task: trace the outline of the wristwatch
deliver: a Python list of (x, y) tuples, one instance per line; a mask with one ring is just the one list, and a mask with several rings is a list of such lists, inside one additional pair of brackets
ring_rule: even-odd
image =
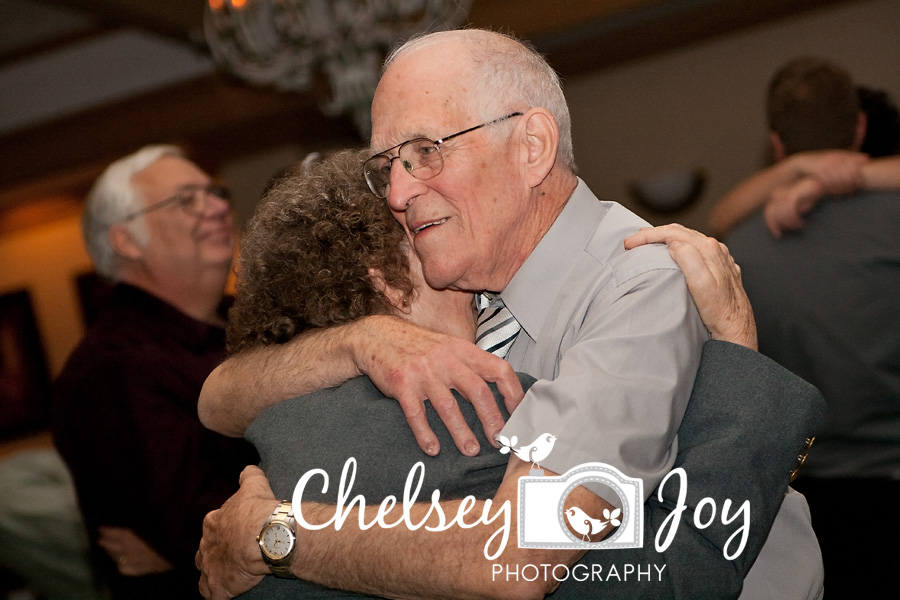
[(273, 575), (283, 578), (297, 578), (291, 573), (289, 568), (291, 564), (296, 543), (296, 537), (295, 520), (292, 513), (292, 504), (288, 501), (281, 501), (263, 526), (257, 538), (263, 559)]

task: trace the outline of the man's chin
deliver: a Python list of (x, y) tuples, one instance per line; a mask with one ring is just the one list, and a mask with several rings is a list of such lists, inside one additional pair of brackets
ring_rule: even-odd
[(457, 289), (456, 284), (463, 274), (453, 265), (443, 264), (438, 260), (433, 261), (429, 261), (430, 264), (423, 263), (423, 275), (425, 280), (428, 285), (437, 290), (441, 290), (449, 288)]
[(233, 254), (229, 248), (224, 248), (224, 247), (216, 251), (210, 251), (206, 253), (203, 259), (205, 264), (214, 268), (230, 269), (234, 258)]

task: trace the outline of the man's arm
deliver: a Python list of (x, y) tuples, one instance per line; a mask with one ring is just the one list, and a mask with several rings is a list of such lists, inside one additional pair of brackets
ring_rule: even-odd
[(900, 188), (900, 156), (892, 156), (870, 161), (864, 165), (862, 173), (863, 177), (861, 188), (875, 190), (891, 190)]
[[(764, 214), (766, 225), (773, 237), (780, 238), (783, 231), (801, 229), (804, 225), (804, 216), (812, 210), (824, 196), (834, 193), (814, 177), (806, 176), (789, 185), (779, 187), (771, 193), (769, 200), (765, 203)], [(891, 157), (868, 162), (863, 166), (861, 188), (871, 190), (900, 189), (900, 157)]]
[(165, 572), (173, 569), (173, 565), (150, 546), (129, 528), (106, 526), (101, 525), (98, 530), (97, 544), (104, 550), (115, 563), (120, 574), (126, 576), (140, 576)]
[(230, 357), (210, 373), (203, 386), (198, 403), (198, 412), (201, 422), (208, 428), (221, 434), (240, 438), (249, 424), (266, 408), (288, 398), (337, 385), (361, 374), (353, 358), (352, 341), (353, 324), (327, 329), (313, 330), (296, 337), (283, 345), (257, 346)]
[(285, 399), (339, 384), (361, 374), (366, 374), (384, 394), (398, 401), (421, 448), (430, 455), (438, 454), (440, 446), (425, 417), (423, 402), (429, 398), (463, 455), (476, 455), (479, 450), (478, 442), (462, 417), (451, 391), (455, 389), (473, 404), (489, 439), (493, 439), (503, 426), (503, 421), (486, 381), (496, 383), (511, 413), (523, 396), (519, 380), (507, 362), (479, 349), (471, 342), (426, 330), (395, 317), (378, 315), (341, 326), (308, 332), (283, 345), (255, 348), (230, 358), (213, 372), (204, 385), (199, 402), (199, 415), (204, 425), (225, 435), (239, 436), (262, 410)]
[[(464, 521), (473, 524), (484, 512), (497, 517), (492, 523), (463, 528), (456, 523), (445, 530), (427, 531), (426, 527), (411, 529), (403, 522), (388, 530), (378, 525), (367, 531), (360, 529), (355, 509), (338, 531), (332, 525), (316, 531), (298, 528), (297, 549), (290, 571), (297, 577), (329, 587), (395, 598), (542, 598), (558, 586), (558, 581), (541, 573), (535, 580), (494, 578), (492, 562), (522, 573), (523, 565), (563, 564), (570, 566), (584, 555), (585, 550), (525, 549), (518, 548), (518, 478), (529, 475), (530, 464), (511, 456), (507, 472), (493, 500), (469, 502)], [(202, 570), (200, 589), (206, 598), (230, 598), (254, 586), (268, 573), (253, 539), (277, 504), (261, 470), (249, 466), (242, 476), (241, 490), (221, 508), (207, 517), (196, 565)], [(612, 507), (596, 495), (579, 486), (568, 496), (566, 506), (577, 506), (595, 516)], [(335, 517), (335, 506), (304, 502), (298, 509), (308, 524), (324, 523)], [(441, 522), (432, 504), (418, 503), (409, 512), (408, 522), (435, 527)], [(439, 502), (446, 522), (451, 523), (466, 500)], [(501, 555), (492, 561), (484, 558), (487, 551), (493, 553), (500, 549), (501, 535), (491, 538), (505, 526), (510, 536)], [(399, 505), (381, 518), (387, 523), (399, 522), (403, 510)], [(377, 506), (368, 506), (363, 521), (371, 524), (383, 510)], [(601, 540), (602, 534), (591, 538), (592, 543)]]
[(762, 207), (768, 200), (775, 189), (791, 184), (805, 177), (811, 177), (819, 182), (828, 194), (850, 193), (859, 188), (868, 185), (862, 171), (868, 160), (868, 155), (855, 152), (839, 150), (796, 153), (744, 180), (728, 193), (714, 208), (709, 218), (710, 229), (717, 236), (721, 237), (739, 223)]

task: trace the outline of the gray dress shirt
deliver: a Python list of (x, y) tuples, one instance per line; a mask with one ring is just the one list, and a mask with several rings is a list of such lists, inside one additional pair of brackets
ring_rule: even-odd
[[(559, 436), (551, 453), (540, 465), (558, 473), (588, 461), (611, 464), (630, 477), (642, 477), (646, 499), (672, 467), (677, 453), (676, 435), (694, 382), (703, 342), (709, 338), (680, 272), (663, 245), (644, 246), (625, 252), (623, 238), (649, 224), (616, 203), (599, 201), (581, 180), (563, 211), (500, 296), (523, 327), (507, 358), (515, 369), (539, 377), (501, 432), (527, 445), (545, 431)], [(745, 580), (741, 599), (821, 597), (823, 576), (821, 557), (804, 496), (789, 490), (763, 547)], [(622, 503), (607, 487), (590, 488), (615, 506)]]
[[(643, 478), (645, 500), (673, 465), (677, 451), (676, 436), (696, 375), (703, 343), (708, 337), (681, 273), (663, 244), (653, 244), (625, 252), (623, 238), (649, 224), (614, 202), (600, 202), (580, 179), (577, 188), (549, 231), (500, 295), (522, 328), (507, 358), (514, 368), (538, 378), (503, 430), (503, 436), (516, 436), (521, 444), (529, 444), (544, 432), (558, 436), (552, 452), (540, 465), (560, 474), (584, 462), (602, 462), (614, 466), (630, 477)], [(618, 497), (603, 488), (592, 489), (613, 505), (621, 505)]]

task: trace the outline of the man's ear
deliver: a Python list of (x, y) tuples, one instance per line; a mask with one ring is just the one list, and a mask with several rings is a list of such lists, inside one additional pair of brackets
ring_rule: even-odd
[(552, 169), (556, 161), (559, 138), (559, 130), (556, 120), (550, 112), (543, 108), (532, 108), (524, 114), (525, 126), (525, 147), (526, 159), (525, 166), (527, 181), (531, 187), (536, 187), (542, 183)]
[(402, 291), (392, 287), (385, 281), (380, 270), (373, 268), (368, 268), (368, 275), (372, 282), (376, 290), (384, 295), (392, 306), (398, 311), (405, 314), (410, 312), (409, 302), (403, 302), (407, 299)]
[(859, 112), (854, 138), (854, 144), (852, 149), (858, 151), (862, 148), (866, 133), (867, 127), (867, 114), (863, 111)]
[(780, 162), (782, 160), (787, 156), (786, 152), (785, 147), (778, 133), (770, 130), (769, 134), (775, 160)]
[(129, 260), (140, 260), (143, 256), (143, 248), (138, 244), (132, 231), (126, 225), (119, 223), (111, 226), (108, 233), (108, 238), (110, 245), (115, 252), (122, 257)]

